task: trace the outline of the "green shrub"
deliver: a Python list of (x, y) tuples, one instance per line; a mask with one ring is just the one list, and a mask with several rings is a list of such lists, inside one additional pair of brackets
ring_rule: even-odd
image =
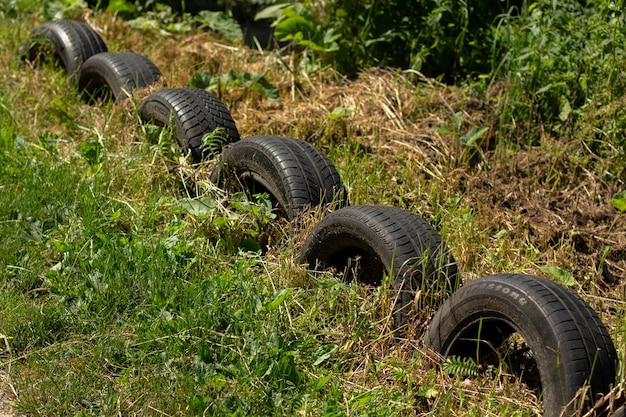
[[(506, 17), (495, 35), (495, 45), (505, 52), (500, 63), (493, 71), (491, 83), (500, 83), (503, 87), (495, 101), (500, 125), (510, 130), (514, 126), (524, 129), (526, 139), (537, 139), (546, 128), (568, 135), (586, 116), (579, 121), (582, 115), (608, 105), (613, 101), (623, 96), (626, 84), (624, 73), (626, 62), (623, 58), (626, 45), (625, 14), (616, 2), (607, 0), (582, 4), (573, 0), (557, 3), (541, 0), (532, 4), (518, 16)], [(615, 129), (602, 128), (609, 133), (611, 141), (624, 142)], [(510, 131), (504, 135), (512, 138), (516, 134)]]
[[(88, 0), (90, 7), (95, 8), (109, 9), (109, 11), (131, 11), (136, 17), (147, 11), (152, 11), (166, 7), (170, 8), (173, 12), (179, 15), (184, 13), (188, 13), (194, 15), (205, 10), (216, 11), (231, 12), (235, 17), (245, 19), (252, 19), (256, 12), (262, 8), (269, 5), (274, 4), (277, 0), (171, 0), (161, 0), (157, 1), (151, 0)], [(63, 0), (66, 1), (76, 1), (74, 0)]]
[(434, 77), (440, 76), (451, 81), (467, 74), (477, 74), (489, 71), (491, 62), (492, 27), (496, 24), (499, 16), (506, 13), (520, 2), (515, 0), (483, 0), (478, 5), (462, 0), (421, 0), (407, 4), (396, 0), (370, 1), (331, 0), (326, 7), (326, 13), (333, 22), (335, 28), (341, 35), (339, 42), (342, 51), (338, 56), (338, 63), (344, 71), (353, 70), (357, 67), (379, 65), (414, 69)]
[(301, 30), (301, 37), (318, 45), (324, 44), (319, 40), (336, 41), (337, 47), (319, 51), (327, 63), (334, 63), (341, 72), (351, 73), (365, 67), (386, 66), (419, 70), (428, 75), (453, 81), (468, 74), (479, 74), (491, 70), (493, 29), (500, 17), (521, 4), (519, 0), (484, 0), (478, 5), (471, 4), (464, 0), (420, 0), (409, 5), (395, 0), (370, 1), (332, 0), (325, 3), (306, 1), (299, 7), (294, 4), (288, 9), (300, 11), (300, 27), (293, 26), (297, 32), (285, 34), (282, 40), (298, 39), (297, 30)]

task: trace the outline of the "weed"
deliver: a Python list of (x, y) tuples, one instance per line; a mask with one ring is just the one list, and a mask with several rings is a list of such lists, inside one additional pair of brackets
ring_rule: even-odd
[(235, 88), (240, 87), (244, 89), (241, 99), (245, 100), (250, 92), (257, 93), (271, 101), (280, 102), (280, 96), (277, 88), (273, 85), (262, 75), (254, 75), (248, 72), (240, 73), (231, 70), (224, 74), (218, 75), (203, 71), (197, 73), (193, 75), (189, 83), (190, 87), (205, 89), (208, 91), (215, 92), (219, 97), (223, 96), (224, 91)]
[(474, 360), (474, 359), (468, 357), (464, 358), (456, 356), (449, 356), (444, 362), (442, 367), (444, 371), (456, 376), (478, 376), (478, 366)]
[[(33, 67), (19, 63), (14, 55), (36, 21), (44, 20), (42, 2), (19, 10), (9, 4), (1, 11), (0, 56), (6, 70), (0, 76), (0, 343), (0, 368), (10, 375), (18, 410), (36, 415), (161, 415), (165, 414), (268, 415), (451, 415), (461, 410), (470, 415), (540, 415), (540, 400), (517, 379), (497, 370), (496, 379), (482, 374), (467, 380), (449, 375), (424, 354), (419, 332), (429, 321), (425, 310), (406, 339), (389, 331), (389, 276), (380, 287), (367, 288), (344, 282), (340, 273), (310, 273), (295, 261), (305, 235), (324, 212), (313, 213), (294, 230), (275, 218), (267, 195), (230, 194), (207, 181), (213, 161), (191, 168), (170, 130), (139, 126), (135, 110), (112, 104), (106, 107), (84, 105), (61, 71), (49, 65)], [(589, 39), (581, 61), (579, 43), (562, 38), (571, 27), (555, 24), (582, 11), (536, 6), (543, 16), (512, 12), (505, 17), (512, 27), (499, 26), (501, 41), (517, 41), (511, 55), (535, 44), (520, 27), (555, 31), (554, 35), (537, 33), (547, 60), (513, 55), (491, 74), (455, 88), (400, 70), (365, 70), (348, 79), (325, 66), (343, 57), (308, 49), (319, 65), (304, 78), (293, 65), (309, 47), (302, 44), (279, 55), (228, 45), (206, 32), (186, 32), (190, 18), (169, 10), (156, 29), (135, 30), (109, 11), (83, 12), (112, 49), (129, 49), (149, 55), (174, 85), (186, 85), (193, 75), (206, 71), (224, 100), (238, 103), (232, 110), (242, 135), (279, 134), (314, 142), (336, 164), (353, 204), (397, 205), (428, 218), (452, 250), (466, 281), (482, 275), (513, 270), (546, 275), (540, 268), (547, 264), (569, 272), (577, 284), (569, 287), (599, 308), (620, 352), (624, 351), (624, 293), (619, 283), (624, 274), (624, 215), (609, 202), (619, 203), (623, 188), (623, 151), (620, 55), (622, 30), (614, 23), (622, 14), (604, 4), (599, 17), (586, 14)], [(381, 32), (385, 16), (377, 6), (352, 3), (351, 7), (369, 7), (370, 15), (338, 16), (364, 36), (335, 38), (340, 50), (352, 42), (361, 49), (345, 57), (360, 66), (375, 49), (396, 54), (403, 35)], [(313, 24), (313, 37), (342, 26), (325, 26), (321, 5), (306, 4), (301, 14)], [(260, 82), (259, 73), (272, 85), (266, 93), (245, 82)], [(431, 26), (450, 21), (449, 11), (442, 10), (439, 22), (431, 12)], [(560, 58), (549, 71), (549, 61), (565, 52), (571, 59)], [(562, 69), (568, 74), (563, 85), (556, 71)], [(281, 98), (280, 106), (268, 99), (272, 93)], [(480, 149), (479, 163), (472, 163), (474, 150)], [(623, 382), (623, 353), (617, 382)], [(460, 42), (467, 46), (469, 25)], [(487, 41), (494, 61), (500, 56)], [(480, 142), (495, 139), (496, 149)], [(533, 81), (535, 90), (520, 85)]]

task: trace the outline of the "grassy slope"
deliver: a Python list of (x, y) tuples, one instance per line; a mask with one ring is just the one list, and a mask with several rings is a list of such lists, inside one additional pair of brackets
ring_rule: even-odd
[[(313, 276), (294, 262), (294, 254), (319, 213), (300, 231), (283, 222), (255, 222), (250, 212), (228, 205), (228, 199), (205, 185), (211, 166), (193, 171), (180, 158), (168, 132), (147, 134), (137, 122), (135, 98), (123, 106), (82, 104), (62, 73), (52, 67), (34, 68), (18, 64), (15, 51), (38, 21), (25, 15), (2, 19), (1, 26), (0, 150), (0, 233), (5, 249), (1, 256), (0, 333), (7, 339), (0, 358), (17, 392), (17, 407), (26, 412), (45, 415), (133, 414), (336, 415), (537, 415), (541, 407), (532, 394), (506, 375), (473, 380), (448, 376), (425, 354), (419, 338), (432, 312), (418, 312), (409, 338), (397, 341), (389, 331), (388, 291), (368, 292), (328, 275)], [(273, 103), (240, 88), (222, 92), (243, 137), (258, 134), (277, 134), (306, 139), (325, 151), (339, 169), (353, 204), (386, 204), (400, 206), (423, 215), (440, 231), (457, 259), (467, 281), (491, 273), (514, 271), (542, 275), (541, 266), (557, 266), (574, 274), (576, 290), (600, 312), (615, 341), (623, 364), (625, 249), (625, 218), (606, 203), (621, 184), (598, 176), (588, 169), (591, 155), (581, 141), (564, 141), (548, 136), (536, 148), (512, 149), (497, 141), (493, 150), (475, 156), (459, 144), (458, 136), (477, 126), (492, 126), (488, 96), (426, 82), (413, 86), (401, 74), (374, 69), (349, 82), (329, 72), (308, 76), (290, 72), (295, 58), (227, 46), (207, 34), (168, 36), (134, 30), (110, 14), (86, 15), (113, 51), (132, 50), (149, 56), (161, 69), (168, 86), (185, 86), (195, 71), (262, 73), (281, 90), (282, 103)], [(200, 218), (187, 215), (175, 202), (188, 196), (191, 187), (225, 206)], [(263, 257), (240, 251), (237, 243), (252, 230), (270, 236), (270, 247)], [(454, 114), (464, 115), (459, 133), (444, 133), (436, 126), (451, 123)], [(337, 106), (352, 109), (352, 116), (333, 120), (328, 116)], [(87, 149), (102, 149), (98, 155), (86, 153)]]

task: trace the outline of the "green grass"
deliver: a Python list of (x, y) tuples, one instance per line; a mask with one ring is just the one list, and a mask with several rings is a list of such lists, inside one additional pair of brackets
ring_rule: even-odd
[[(82, 103), (62, 72), (50, 65), (34, 68), (16, 61), (17, 49), (41, 16), (35, 4), (25, 11), (7, 11), (0, 16), (0, 59), (5, 70), (0, 76), (0, 368), (11, 377), (17, 410), (32, 415), (284, 415), (363, 416), (428, 414), (433, 416), (538, 415), (534, 394), (503, 372), (469, 379), (448, 374), (425, 352), (420, 338), (431, 313), (417, 314), (405, 338), (391, 333), (388, 288), (367, 289), (343, 281), (340, 275), (309, 272), (295, 260), (300, 244), (322, 213), (312, 213), (302, 228), (268, 216), (263, 195), (250, 204), (209, 185), (210, 163), (194, 171), (180, 156), (170, 132), (139, 126), (136, 97), (123, 105)], [(572, 273), (577, 291), (600, 312), (620, 352), (620, 383), (624, 380), (624, 262), (623, 214), (611, 211), (592, 216), (591, 208), (604, 205), (623, 182), (615, 174), (623, 163), (623, 153), (607, 139), (602, 145), (607, 158), (590, 153), (579, 136), (568, 141), (548, 135), (533, 149), (496, 136), (494, 148), (481, 144), (479, 156), (470, 158), (460, 137), (491, 122), (473, 88), (411, 83), (400, 72), (367, 71), (357, 80), (345, 80), (329, 69), (313, 75), (287, 71), (288, 56), (215, 46), (216, 39), (206, 34), (160, 36), (155, 30), (142, 35), (111, 14), (97, 13), (91, 17), (112, 51), (132, 48), (156, 61), (170, 87), (186, 85), (197, 70), (262, 74), (280, 90), (281, 104), (235, 89), (222, 92), (243, 137), (271, 133), (307, 139), (326, 152), (337, 167), (348, 190), (351, 204), (392, 204), (421, 214), (441, 233), (460, 265), (465, 281), (490, 273), (519, 271), (542, 275), (541, 266), (557, 266)], [(605, 265), (618, 280), (609, 284), (597, 270), (606, 245), (611, 247)], [(353, 112), (336, 119), (328, 116), (340, 106)], [(266, 245), (262, 254), (247, 250), (253, 243)], [(438, 125), (452, 125), (459, 120), (458, 130), (447, 133)], [(601, 237), (601, 248), (587, 234)]]

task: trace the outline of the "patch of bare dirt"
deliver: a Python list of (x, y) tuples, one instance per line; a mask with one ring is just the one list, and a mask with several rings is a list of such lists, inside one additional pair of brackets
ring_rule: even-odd
[[(535, 248), (540, 253), (560, 253), (565, 257), (560, 259), (579, 281), (595, 277), (606, 289), (618, 285), (622, 286), (626, 278), (626, 216), (613, 207), (609, 202), (612, 196), (621, 190), (622, 185), (603, 181), (581, 166), (568, 161), (568, 154), (581, 151), (575, 144), (566, 144), (546, 139), (545, 143), (532, 150), (521, 151), (505, 161), (498, 161), (487, 175), (481, 175), (460, 177), (458, 185), (472, 205), (488, 216), (491, 234), (503, 230)], [(565, 152), (554, 152), (555, 147), (568, 148)]]

